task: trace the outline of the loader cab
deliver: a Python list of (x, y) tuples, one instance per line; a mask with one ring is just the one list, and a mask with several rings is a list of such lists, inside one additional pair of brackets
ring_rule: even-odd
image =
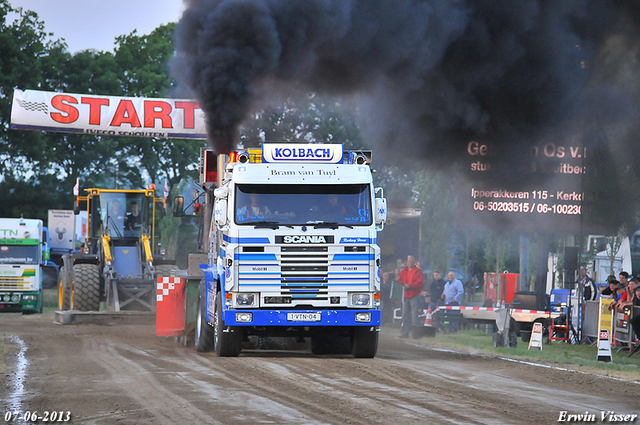
[(149, 224), (150, 199), (143, 193), (103, 192), (91, 199), (91, 237), (98, 238), (105, 233), (109, 235), (112, 240), (134, 238), (138, 238), (142, 232), (147, 231)]

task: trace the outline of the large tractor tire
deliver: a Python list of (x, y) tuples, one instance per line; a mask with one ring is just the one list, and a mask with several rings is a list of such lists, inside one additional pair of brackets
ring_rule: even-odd
[(216, 298), (214, 314), (214, 347), (216, 354), (220, 357), (236, 357), (240, 354), (242, 347), (242, 336), (239, 329), (233, 329), (224, 325), (221, 312), (222, 310), (222, 303), (219, 294)]
[(363, 326), (357, 326), (353, 330), (351, 353), (356, 358), (374, 358), (377, 352), (378, 342), (378, 332), (375, 327)]
[(76, 264), (74, 267), (74, 282), (73, 309), (81, 311), (98, 311), (100, 306), (100, 287), (99, 266), (94, 264)]
[(206, 320), (206, 295), (204, 282), (201, 282), (199, 286), (197, 304), (195, 335), (195, 347), (198, 352), (209, 352), (213, 350), (214, 346), (214, 328)]
[(170, 277), (175, 276), (175, 273), (177, 269), (177, 265), (167, 264), (163, 264), (155, 267), (157, 277)]
[(71, 308), (71, 282), (67, 282), (67, 274), (64, 267), (60, 269), (58, 277), (58, 308), (63, 311), (70, 310)]

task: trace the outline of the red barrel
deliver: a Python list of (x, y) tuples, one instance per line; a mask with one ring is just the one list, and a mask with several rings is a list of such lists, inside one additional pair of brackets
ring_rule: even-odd
[(158, 277), (157, 282), (156, 315), (156, 336), (180, 336), (184, 335), (186, 324), (186, 307), (185, 302), (186, 288), (185, 283), (183, 278), (175, 277)]

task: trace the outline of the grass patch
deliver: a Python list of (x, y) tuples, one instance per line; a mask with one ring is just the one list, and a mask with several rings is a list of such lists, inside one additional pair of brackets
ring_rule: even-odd
[[(438, 333), (432, 338), (424, 337), (418, 340), (412, 340), (419, 344), (434, 348), (445, 349), (467, 353), (478, 354), (494, 357), (502, 357), (568, 368), (633, 380), (640, 382), (640, 354), (636, 354), (632, 357), (628, 358), (629, 353), (625, 351), (618, 353), (616, 348), (612, 348), (613, 361), (610, 363), (597, 361), (597, 347), (586, 344), (575, 345), (556, 342), (546, 343), (546, 337), (544, 340), (542, 350), (528, 350), (528, 343), (523, 342), (519, 338), (517, 347), (493, 347), (493, 336), (480, 329), (461, 330), (454, 334)], [(386, 328), (382, 331), (395, 336), (399, 330)]]

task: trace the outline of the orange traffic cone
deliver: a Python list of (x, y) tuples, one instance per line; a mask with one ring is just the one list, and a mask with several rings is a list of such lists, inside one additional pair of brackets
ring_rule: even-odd
[(424, 325), (427, 326), (431, 326), (432, 324), (432, 315), (431, 308), (429, 307), (427, 312)]

